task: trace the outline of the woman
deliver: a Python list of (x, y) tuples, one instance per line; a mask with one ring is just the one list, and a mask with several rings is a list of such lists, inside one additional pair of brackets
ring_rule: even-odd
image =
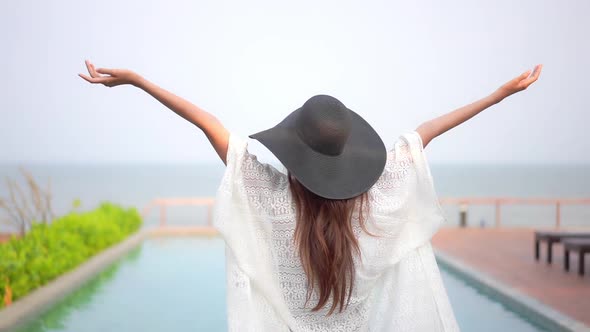
[(287, 175), (260, 161), (247, 151), (247, 140), (228, 132), (215, 117), (187, 101), (157, 86), (132, 71), (121, 69), (97, 69), (86, 60), (89, 75), (80, 74), (86, 81), (111, 87), (126, 84), (138, 87), (202, 130), (227, 167), (217, 194), (215, 224), (226, 242), (228, 320), (229, 330), (247, 331), (459, 331), (430, 244), (430, 239), (445, 220), (435, 190), (424, 149), (431, 140), (507, 97), (526, 88), (538, 79), (543, 65), (522, 74), (503, 85), (487, 97), (424, 123), (414, 130), (403, 133), (389, 151), (370, 125), (336, 98), (325, 95), (313, 96), (276, 126), (250, 136), (265, 145), (286, 167)]

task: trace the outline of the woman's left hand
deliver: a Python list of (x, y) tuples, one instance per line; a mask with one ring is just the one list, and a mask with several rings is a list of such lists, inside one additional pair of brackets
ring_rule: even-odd
[(133, 71), (125, 69), (113, 69), (101, 68), (95, 69), (94, 65), (87, 59), (85, 62), (88, 72), (90, 76), (83, 74), (79, 74), (80, 77), (91, 83), (96, 84), (102, 84), (108, 87), (112, 87), (120, 85), (128, 84), (137, 85), (141, 77)]
[(533, 71), (528, 70), (517, 77), (513, 79), (501, 86), (498, 90), (501, 94), (503, 98), (526, 89), (533, 83), (537, 80), (541, 72), (543, 66), (544, 65), (540, 64), (535, 66)]

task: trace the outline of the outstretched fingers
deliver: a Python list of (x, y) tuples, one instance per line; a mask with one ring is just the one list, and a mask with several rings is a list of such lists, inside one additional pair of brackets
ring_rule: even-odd
[(518, 80), (521, 81), (527, 78), (531, 74), (531, 70), (527, 70), (518, 77)]
[(105, 74), (113, 76), (115, 76), (115, 70), (113, 69), (102, 68), (98, 68), (97, 70), (96, 68), (96, 72), (101, 74)]
[(111, 77), (103, 76), (98, 76), (94, 77), (83, 74), (79, 74), (80, 77), (91, 83), (95, 83), (94, 84), (98, 83), (107, 84), (111, 82), (112, 80), (112, 78)]
[(85, 62), (88, 72), (89, 73), (91, 77), (96, 77), (100, 76), (96, 71), (94, 66), (89, 60), (85, 60)]
[(536, 66), (535, 67), (532, 74), (528, 77), (526, 78), (524, 82), (526, 87), (527, 87), (538, 79), (540, 75), (543, 66), (544, 65), (540, 64)]
[(85, 64), (89, 75), (83, 74), (77, 74), (83, 79), (90, 83), (97, 84), (103, 84), (106, 86), (112, 86), (115, 80), (115, 74), (116, 74), (114, 69), (110, 69), (102, 68), (96, 69), (94, 65), (88, 60), (85, 60)]

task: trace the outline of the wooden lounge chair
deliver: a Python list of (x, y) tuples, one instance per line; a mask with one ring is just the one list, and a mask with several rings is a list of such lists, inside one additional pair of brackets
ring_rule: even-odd
[(540, 242), (545, 241), (547, 242), (547, 263), (552, 263), (552, 246), (554, 243), (558, 243), (565, 239), (583, 238), (590, 239), (590, 232), (576, 232), (546, 231), (535, 231), (535, 259), (539, 261), (540, 255)]
[(590, 238), (571, 238), (569, 239), (564, 239), (562, 242), (564, 246), (564, 267), (566, 271), (569, 271), (569, 261), (570, 251), (577, 251), (579, 256), (578, 272), (580, 276), (584, 276), (584, 255), (590, 251)]

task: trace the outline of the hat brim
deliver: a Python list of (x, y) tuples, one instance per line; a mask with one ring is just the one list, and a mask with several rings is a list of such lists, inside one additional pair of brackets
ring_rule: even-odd
[(319, 196), (330, 199), (346, 199), (358, 196), (371, 188), (381, 175), (385, 166), (387, 154), (385, 146), (378, 133), (360, 116), (350, 109), (352, 124), (350, 135), (341, 154), (334, 156), (318, 153), (302, 141), (295, 129), (295, 120), (302, 108), (294, 111), (275, 127), (248, 136), (257, 140), (270, 150), (277, 158), (293, 175), (299, 182), (309, 190)]

